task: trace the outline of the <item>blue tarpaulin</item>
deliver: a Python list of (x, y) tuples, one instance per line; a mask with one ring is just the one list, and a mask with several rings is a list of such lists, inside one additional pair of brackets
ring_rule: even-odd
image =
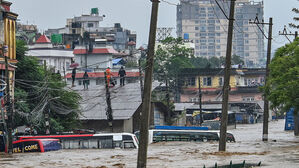
[(122, 58), (116, 58), (118, 59), (113, 59), (112, 61), (113, 65), (116, 65), (121, 64)]

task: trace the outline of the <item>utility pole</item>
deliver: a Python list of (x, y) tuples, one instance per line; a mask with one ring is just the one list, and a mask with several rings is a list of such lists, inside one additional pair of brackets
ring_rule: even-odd
[(141, 57), (138, 61), (139, 73), (140, 86), (141, 92), (141, 100), (143, 100), (144, 85), (143, 84), (142, 70), (141, 63)]
[(113, 132), (113, 117), (111, 103), (111, 99), (110, 95), (109, 86), (107, 79), (107, 75), (105, 71), (104, 73), (105, 77), (105, 83), (106, 93), (106, 97), (107, 109), (106, 113), (109, 126), (111, 128), (111, 132)]
[(8, 129), (8, 138), (7, 145), (8, 153), (13, 153), (13, 138), (12, 134), (13, 120), (13, 114), (11, 106), (10, 86), (9, 72), (8, 63), (8, 56), (5, 56), (4, 54), (6, 51), (5, 47), (3, 45), (2, 49), (2, 53), (3, 53), (5, 61), (5, 70), (6, 84), (6, 108), (8, 119), (7, 125)]
[(144, 84), (145, 82), (144, 88), (142, 108), (141, 118), (140, 133), (140, 142), (138, 150), (138, 153), (137, 168), (146, 168), (147, 162), (148, 137), (149, 121), (149, 116), (151, 109), (151, 94), (152, 84), (153, 68), (154, 56), (156, 35), (157, 21), (158, 12), (159, 0), (151, 0), (152, 2), (151, 20), (150, 25), (148, 52), (146, 62), (145, 79)]
[(290, 43), (291, 43), (291, 41), (288, 37), (288, 35), (294, 36), (294, 39), (295, 41), (298, 36), (298, 31), (295, 31), (295, 33), (290, 32), (288, 33), (286, 29), (286, 26), (284, 26), (284, 28), (282, 32), (282, 34), (279, 30), (279, 35), (283, 35), (287, 38)]
[(201, 84), (201, 80), (199, 75), (198, 79), (198, 83), (199, 87), (198, 85), (199, 100), (200, 115), (200, 126), (202, 126), (203, 121), (202, 106), (202, 99)]
[[(50, 134), (50, 127), (49, 118), (50, 110), (49, 97), (47, 103), (48, 103), (47, 107), (48, 105), (48, 109), (45, 110), (44, 114), (46, 129), (45, 133), (46, 135)], [(47, 69), (46, 60), (44, 60), (44, 70), (46, 75), (48, 75)]]
[[(267, 53), (266, 68), (265, 85), (267, 85), (268, 80), (270, 72), (269, 65), (271, 60), (271, 56), (272, 30), (273, 22), (272, 24), (272, 20), (271, 16), (269, 19), (269, 23), (261, 22), (259, 22), (257, 15), (254, 21), (255, 22), (248, 22), (251, 24), (256, 24), (258, 27), (262, 32), (265, 38), (268, 39)], [(269, 111), (269, 102), (267, 98), (267, 95), (264, 95), (264, 108), (263, 125), (263, 131), (262, 140), (264, 141), (268, 141), (268, 129)], [(258, 26), (261, 25), (265, 25), (263, 24), (269, 25), (269, 28), (268, 37), (264, 34), (263, 30)]]
[(171, 122), (171, 118), (170, 107), (170, 102), (169, 87), (169, 81), (167, 76), (164, 70), (165, 79), (166, 87), (166, 95), (167, 109), (167, 121), (170, 126)]
[(230, 87), (229, 83), (230, 81), (231, 61), (232, 44), (233, 32), (234, 15), (235, 3), (236, 0), (231, 0), (230, 7), (229, 23), (228, 28), (227, 46), (226, 53), (226, 60), (224, 72), (224, 80), (223, 93), (222, 110), (221, 119), (220, 136), (219, 147), (219, 151), (226, 151), (226, 135), (227, 131), (228, 113), (228, 107), (229, 93)]

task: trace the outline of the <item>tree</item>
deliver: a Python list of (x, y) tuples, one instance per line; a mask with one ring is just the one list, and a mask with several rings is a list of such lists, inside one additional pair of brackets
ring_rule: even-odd
[(234, 54), (233, 56), (232, 54), (232, 65), (236, 65), (241, 64), (239, 65), (244, 65), (244, 61), (242, 60), (240, 56)]
[(43, 133), (45, 129), (45, 119), (44, 115), (50, 108), (50, 112), (49, 116), (50, 120), (51, 132), (62, 131), (67, 131), (72, 129), (78, 127), (79, 105), (80, 96), (76, 93), (65, 88), (66, 84), (62, 80), (60, 74), (52, 73), (53, 71), (43, 68), (35, 57), (25, 56), (26, 49), (25, 43), (21, 41), (17, 41), (17, 46), (16, 50), (18, 63), (17, 64), (15, 84), (15, 110), (16, 108), (15, 126), (25, 125), (29, 125), (34, 127)]
[(294, 135), (299, 136), (298, 114), (299, 108), (299, 88), (298, 90), (299, 82), (299, 39), (297, 38), (293, 43), (285, 45), (277, 50), (273, 59), (270, 65), (270, 75), (268, 84), (265, 87), (265, 93), (271, 102), (273, 108), (278, 107), (282, 107), (282, 110), (287, 111), (291, 108), (294, 108), (295, 126)]
[[(289, 23), (289, 26), (293, 28), (299, 29), (299, 25), (298, 25), (294, 23)], [(295, 14), (299, 14), (299, 9), (297, 8), (293, 8), (292, 10)], [(293, 17), (293, 19), (295, 22), (299, 21), (299, 17), (295, 17), (297, 16)]]
[(166, 79), (170, 80), (170, 83), (173, 83), (176, 76), (180, 71), (181, 69), (189, 67), (193, 67), (192, 63), (190, 58), (193, 58), (193, 53), (191, 49), (192, 48), (188, 48), (184, 47), (184, 42), (182, 38), (175, 38), (169, 37), (162, 41), (161, 42), (160, 46), (159, 44), (155, 53), (154, 72), (155, 77), (159, 80), (163, 81)]

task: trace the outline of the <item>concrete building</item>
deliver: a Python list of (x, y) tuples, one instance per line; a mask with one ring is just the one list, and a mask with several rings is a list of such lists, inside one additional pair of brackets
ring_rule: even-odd
[[(213, 102), (222, 101), (222, 91), (224, 80), (224, 70), (220, 68), (216, 69), (205, 69), (199, 68), (195, 69), (191, 68), (189, 69), (185, 69), (181, 75), (180, 75), (182, 83), (180, 85), (182, 86), (181, 90), (180, 99), (181, 102), (198, 102), (198, 95), (199, 77), (201, 82), (202, 98), (202, 102)], [(265, 69), (248, 69), (231, 69), (230, 83), (229, 102), (258, 102), (263, 101), (262, 92), (260, 92), (258, 87), (264, 84)]]
[(44, 64), (44, 60), (45, 61), (48, 68), (54, 69), (55, 72), (60, 72), (62, 76), (69, 68), (74, 57), (73, 50), (69, 50), (62, 48), (54, 48), (51, 42), (46, 35), (43, 35), (38, 38), (34, 44), (29, 46), (29, 49), (27, 53), (28, 56), (32, 56), (37, 57), (40, 62), (40, 64)]
[(122, 27), (120, 23), (115, 23), (113, 27), (105, 27), (101, 26), (101, 22), (102, 22), (105, 16), (99, 14), (98, 8), (92, 8), (90, 15), (81, 15), (81, 16), (68, 19), (65, 27), (56, 29), (50, 29), (45, 32), (46, 36), (50, 36), (53, 34), (59, 34), (63, 35), (64, 43), (66, 45), (70, 45), (73, 49), (77, 45), (81, 45), (83, 42), (83, 36), (84, 32), (90, 32), (90, 39), (106, 39), (108, 44), (109, 44), (116, 50), (120, 52), (121, 51), (129, 50), (130, 42), (136, 42), (136, 32), (131, 31)]
[[(207, 0), (180, 0), (180, 4), (177, 7), (177, 35), (180, 37), (189, 37), (189, 39), (194, 41), (195, 45), (195, 56), (200, 57), (225, 57), (226, 53), (228, 22), (228, 20), (218, 6), (215, 1)], [(249, 24), (249, 19), (254, 20), (257, 14), (260, 21), (263, 19), (263, 2), (255, 2), (247, 0), (237, 0), (235, 7), (235, 20), (234, 24), (233, 47), (232, 53), (241, 57), (244, 61), (246, 67), (260, 67), (265, 65), (264, 40), (263, 35), (257, 27), (257, 26)], [(230, 1), (218, 1), (221, 7), (225, 12), (228, 17), (229, 14), (229, 6)]]
[[(10, 94), (13, 102), (14, 96), (14, 82), (16, 65), (17, 61), (16, 56), (16, 22), (18, 15), (12, 12), (10, 8), (12, 3), (7, 1), (2, 0), (1, 2), (0, 0), (0, 43), (1, 53), (0, 55), (6, 56), (8, 59), (8, 63), (9, 63), (8, 67), (9, 75)], [(3, 78), (5, 75), (5, 60), (2, 56), (2, 58), (0, 58), (0, 67), (1, 81), (2, 87), (1, 85), (0, 97), (5, 96), (5, 94), (2, 88), (3, 84), (7, 84), (5, 78)], [(4, 48), (4, 50), (1, 49)]]
[(76, 47), (73, 52), (75, 56), (75, 62), (78, 63), (81, 68), (94, 69), (105, 69), (108, 67), (112, 68), (112, 60), (114, 55), (119, 53), (111, 46), (107, 45), (107, 40), (105, 39), (95, 40), (95, 44), (85, 45), (76, 46)]

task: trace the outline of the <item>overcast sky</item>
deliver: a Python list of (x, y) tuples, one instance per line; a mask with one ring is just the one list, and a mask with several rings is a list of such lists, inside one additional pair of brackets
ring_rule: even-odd
[[(143, 44), (146, 44), (148, 40), (148, 36), (151, 10), (151, 0), (7, 0), (13, 2), (12, 11), (19, 14), (19, 18), (22, 23), (35, 24), (37, 25), (39, 29), (43, 31), (49, 28), (58, 28), (66, 26), (66, 19), (83, 14), (89, 14), (91, 8), (98, 7), (100, 15), (105, 15), (104, 22), (100, 22), (102, 26), (112, 26), (116, 23), (120, 23), (123, 27), (137, 32), (137, 47)], [(285, 37), (278, 36), (278, 31), (282, 30), (284, 25), (286, 25), (290, 22), (292, 22), (292, 17), (296, 15), (290, 10), (294, 7), (299, 7), (299, 1), (295, 0), (264, 0), (264, 18), (268, 23), (269, 17), (273, 17), (273, 24), (274, 22), (273, 33), (274, 38), (273, 45), (274, 49), (287, 42)], [(176, 6), (161, 1), (159, 8), (158, 23), (158, 27), (176, 27)], [(164, 0), (178, 5), (179, 0)], [(295, 30), (289, 29), (293, 32)], [(173, 34), (175, 35), (175, 29)]]

